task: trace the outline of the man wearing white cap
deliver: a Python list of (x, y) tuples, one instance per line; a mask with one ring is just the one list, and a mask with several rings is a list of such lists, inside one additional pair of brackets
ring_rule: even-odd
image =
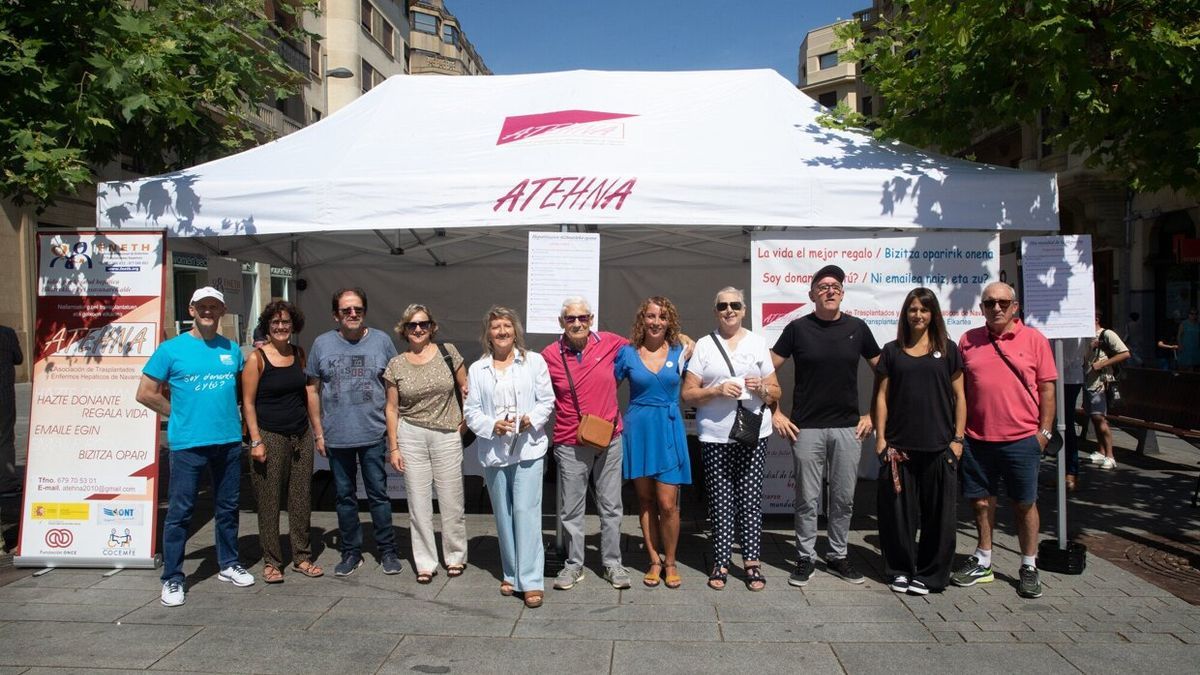
[(191, 330), (161, 344), (144, 367), (136, 398), (138, 402), (168, 418), (168, 441), (170, 449), (169, 506), (163, 529), (162, 605), (170, 607), (185, 603), (184, 550), (202, 471), (207, 468), (212, 474), (216, 549), (220, 572), (217, 579), (239, 586), (252, 586), (254, 579), (239, 562), (237, 545), (242, 447), (237, 381), (244, 362), (238, 345), (217, 333), (220, 319), (226, 311), (222, 292), (205, 286), (194, 292), (188, 308), (194, 323)]

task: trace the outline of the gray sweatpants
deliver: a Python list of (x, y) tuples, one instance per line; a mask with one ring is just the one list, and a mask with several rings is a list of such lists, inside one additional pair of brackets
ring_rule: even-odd
[(815, 545), (817, 533), (818, 506), (827, 472), (829, 485), (829, 505), (827, 513), (827, 533), (830, 547), (829, 558), (844, 558), (847, 554), (847, 543), (861, 451), (861, 441), (855, 437), (855, 427), (840, 428), (802, 428), (792, 446), (795, 477), (795, 527), (798, 556), (803, 559), (816, 559)]
[(622, 514), (622, 443), (620, 434), (616, 434), (608, 449), (601, 454), (586, 446), (558, 445), (554, 449), (558, 470), (558, 488), (560, 492), (562, 509), (560, 516), (567, 543), (566, 565), (582, 567), (584, 561), (584, 525), (585, 503), (589, 482), (593, 483), (597, 509), (601, 522), (601, 562), (605, 568), (621, 565), (620, 530)]

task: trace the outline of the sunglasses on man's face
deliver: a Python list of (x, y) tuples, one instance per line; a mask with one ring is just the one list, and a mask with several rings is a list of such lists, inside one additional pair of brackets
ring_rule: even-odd
[(718, 311), (725, 311), (729, 309), (736, 311), (741, 311), (745, 305), (739, 301), (734, 301), (732, 302), (717, 302), (715, 306)]
[(348, 307), (343, 307), (339, 309), (339, 313), (343, 316), (350, 316), (356, 314), (360, 315), (364, 315), (366, 311), (364, 307), (358, 306), (352, 306)]
[(580, 315), (565, 315), (562, 317), (565, 324), (581, 323), (579, 324), (587, 323), (592, 319), (592, 315), (588, 314), (584, 314)]
[(993, 299), (986, 299), (981, 303), (984, 308), (991, 309), (998, 307), (1003, 311), (1007, 311), (1014, 301), (1011, 300)]
[(410, 331), (418, 329), (425, 330), (429, 330), (433, 324), (433, 322), (429, 320), (423, 321), (409, 321), (404, 324), (405, 329)]

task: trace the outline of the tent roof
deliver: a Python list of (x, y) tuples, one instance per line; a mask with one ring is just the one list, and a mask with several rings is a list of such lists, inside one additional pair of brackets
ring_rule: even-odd
[(1015, 170), (929, 154), (899, 143), (881, 143), (863, 134), (826, 129), (817, 122), (822, 108), (771, 69), (691, 72), (613, 72), (581, 71), (489, 77), (394, 76), (331, 117), (266, 145), (168, 175), (99, 185), (96, 216), (101, 227), (167, 229), (172, 236), (268, 235), (351, 230), (394, 230), (529, 226), (685, 226), (694, 233), (710, 227), (912, 228), (1058, 230), (1055, 175)]

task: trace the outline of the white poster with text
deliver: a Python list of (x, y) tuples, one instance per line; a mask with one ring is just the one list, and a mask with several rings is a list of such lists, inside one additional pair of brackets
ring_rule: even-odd
[(592, 326), (599, 326), (599, 286), (600, 238), (598, 233), (530, 232), (528, 243), (526, 319), (526, 332), (532, 333), (556, 334), (561, 332), (559, 321), (563, 300), (577, 295), (588, 300), (595, 316)]

